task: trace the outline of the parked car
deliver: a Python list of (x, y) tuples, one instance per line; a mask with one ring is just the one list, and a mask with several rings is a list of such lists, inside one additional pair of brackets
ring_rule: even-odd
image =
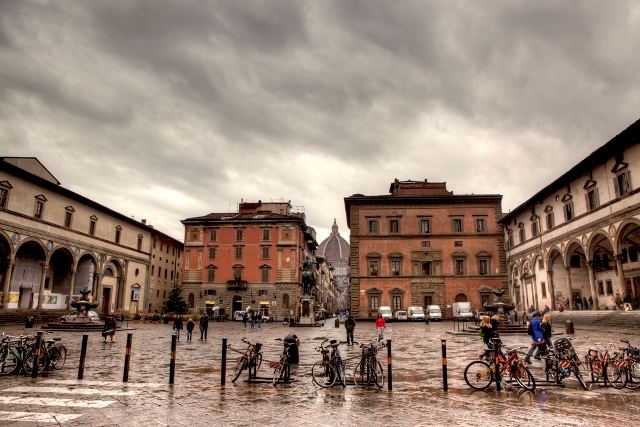
[(422, 307), (413, 306), (408, 308), (407, 312), (408, 320), (411, 321), (425, 321), (425, 316), (424, 311)]
[(241, 310), (237, 310), (239, 311), (235, 311), (233, 318), (234, 321), (242, 321), (243, 319), (243, 317), (246, 312)]
[(427, 312), (431, 321), (442, 321), (442, 313), (439, 305), (428, 305), (427, 308)]
[(402, 321), (407, 321), (408, 319), (407, 315), (407, 311), (402, 311), (398, 310), (400, 311), (396, 311), (395, 316), (395, 320)]
[[(59, 321), (64, 323), (65, 322), (76, 322), (79, 314), (78, 311), (74, 311), (66, 315), (60, 317)], [(91, 320), (92, 321), (96, 322), (100, 322), (100, 317), (98, 313), (92, 310), (88, 311), (88, 316)]]
[(385, 322), (394, 320), (393, 319), (393, 314), (391, 308), (388, 306), (382, 306), (378, 308), (378, 313), (381, 314), (385, 321)]

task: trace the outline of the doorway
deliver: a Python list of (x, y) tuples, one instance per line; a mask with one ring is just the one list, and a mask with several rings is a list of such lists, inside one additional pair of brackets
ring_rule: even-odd
[(237, 311), (241, 311), (242, 309), (242, 297), (238, 295), (236, 295), (233, 297), (232, 304), (232, 310), (234, 314)]
[(19, 295), (19, 300), (18, 307), (21, 308), (33, 308), (33, 295), (34, 295), (31, 288), (20, 288)]
[(103, 288), (102, 301), (102, 314), (107, 317), (110, 313), (111, 287), (105, 287)]
[(433, 302), (433, 295), (425, 295), (424, 298), (424, 308), (428, 307), (430, 305), (434, 305)]

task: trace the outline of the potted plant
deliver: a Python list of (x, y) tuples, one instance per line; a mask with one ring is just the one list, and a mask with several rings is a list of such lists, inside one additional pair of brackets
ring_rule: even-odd
[(159, 323), (161, 318), (159, 314), (158, 313), (154, 313), (152, 316), (152, 323), (157, 324)]
[(140, 323), (141, 319), (141, 317), (137, 312), (133, 317), (133, 323)]

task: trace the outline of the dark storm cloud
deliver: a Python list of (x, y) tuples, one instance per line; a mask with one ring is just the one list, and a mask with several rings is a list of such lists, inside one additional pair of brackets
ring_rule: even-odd
[(355, 193), (384, 194), (393, 178), (444, 181), (457, 193), (503, 193), (505, 211), (521, 202), (638, 118), (640, 91), (639, 79), (640, 7), (635, 2), (529, 1), (269, 1), (110, 1), (106, 2), (12, 1), (0, 2), (0, 138), (4, 155), (37, 155), (64, 185), (124, 213), (142, 217), (180, 239), (180, 218), (233, 209), (239, 200), (285, 199), (306, 207), (308, 222), (326, 235), (335, 215), (345, 235), (343, 197)]

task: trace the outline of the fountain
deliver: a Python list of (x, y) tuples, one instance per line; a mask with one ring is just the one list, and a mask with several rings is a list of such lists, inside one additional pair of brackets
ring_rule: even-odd
[(78, 315), (75, 321), (79, 323), (93, 323), (92, 319), (88, 315), (89, 310), (96, 307), (100, 304), (97, 302), (90, 302), (88, 298), (88, 294), (92, 292), (86, 287), (80, 291), (82, 297), (78, 301), (70, 303), (70, 306), (78, 310)]
[(492, 292), (496, 297), (493, 303), (484, 303), (483, 308), (489, 316), (498, 315), (500, 319), (500, 324), (505, 325), (511, 323), (511, 318), (505, 314), (509, 312), (515, 308), (515, 304), (511, 303), (508, 304), (503, 301), (503, 296), (506, 290), (495, 290)]

